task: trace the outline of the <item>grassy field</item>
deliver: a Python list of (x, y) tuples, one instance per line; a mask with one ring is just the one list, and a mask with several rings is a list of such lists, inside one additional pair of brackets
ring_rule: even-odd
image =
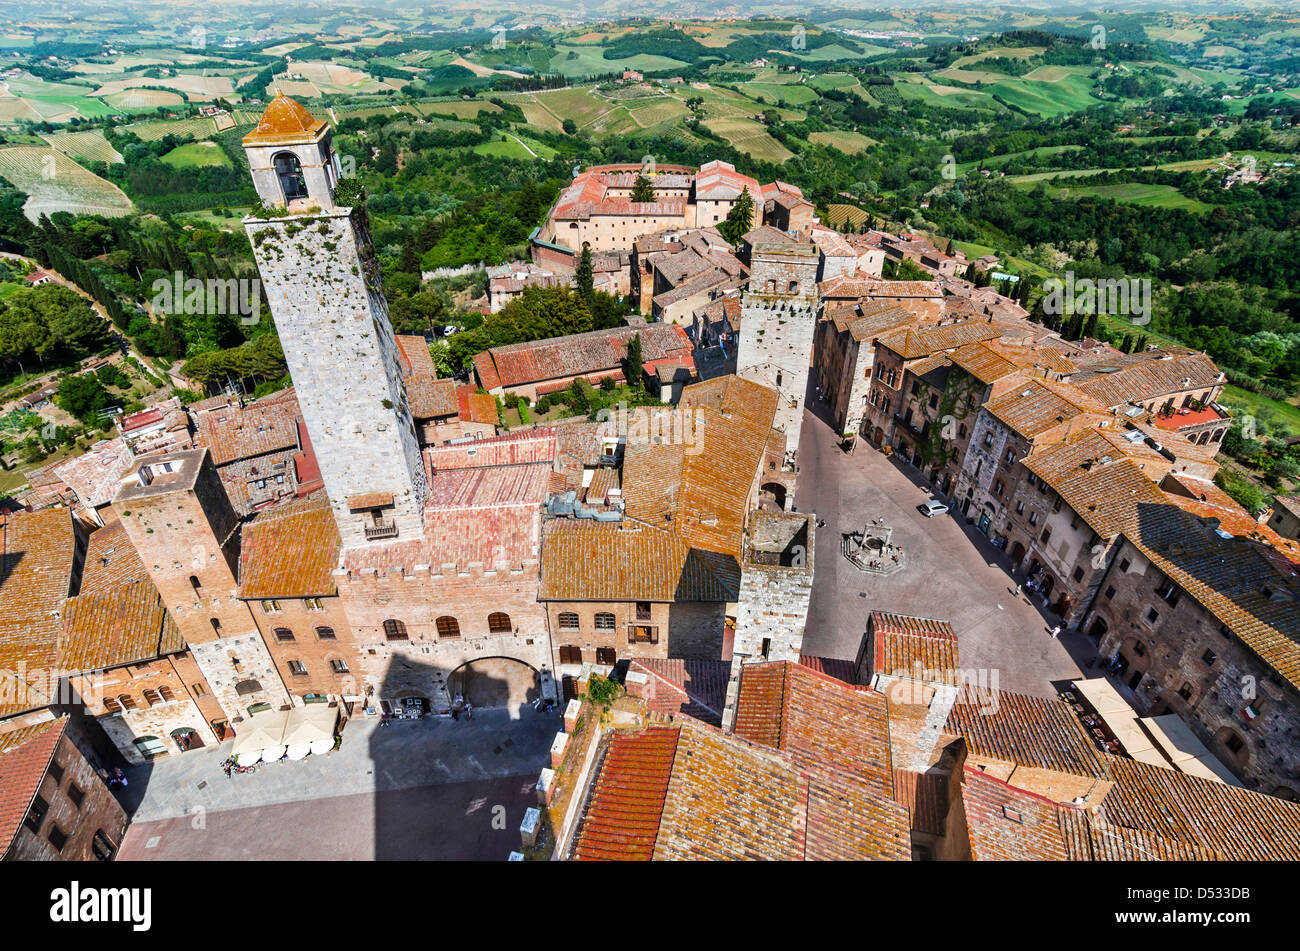
[(61, 152), (49, 147), (15, 146), (0, 149), (0, 174), (29, 196), (23, 207), (24, 214), (35, 223), (42, 214), (52, 214), (59, 211), (110, 216), (122, 216), (133, 210), (131, 201), (117, 186), (95, 175)]
[(161, 161), (177, 168), (190, 168), (206, 166), (218, 166), (231, 167), (231, 162), (223, 150), (215, 142), (203, 141), (183, 144), (162, 156)]
[(1260, 417), (1271, 416), (1284, 424), (1292, 434), (1300, 435), (1300, 407), (1259, 394), (1253, 393), (1235, 386), (1229, 385), (1224, 388), (1221, 401), (1237, 414), (1244, 413)]
[(215, 122), (210, 118), (196, 117), (183, 119), (146, 121), (130, 124), (124, 127), (142, 140), (148, 142), (158, 141), (168, 134), (183, 137), (205, 138), (217, 132)]
[(753, 120), (736, 118), (708, 120), (704, 123), (708, 128), (728, 141), (739, 151), (751, 155), (754, 159), (772, 162), (784, 162), (792, 158), (793, 154), (769, 134), (763, 125)]
[(1064, 186), (1048, 190), (1052, 198), (1074, 198), (1087, 196), (1110, 198), (1116, 201), (1143, 206), (1181, 209), (1197, 213), (1203, 213), (1210, 210), (1210, 206), (1181, 194), (1174, 186), (1134, 183), (1116, 185), (1094, 186)]
[(846, 131), (837, 132), (820, 132), (812, 133), (809, 137), (811, 142), (837, 149), (848, 154), (857, 154), (866, 150), (873, 145), (878, 144), (875, 140), (859, 133)]

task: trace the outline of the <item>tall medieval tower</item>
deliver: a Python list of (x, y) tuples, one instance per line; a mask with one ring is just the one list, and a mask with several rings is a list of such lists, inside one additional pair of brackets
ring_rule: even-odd
[(819, 256), (815, 245), (802, 243), (759, 244), (752, 249), (750, 279), (741, 299), (742, 316), (737, 351), (736, 375), (778, 390), (781, 396), (773, 425), (786, 434), (786, 462), (792, 465), (797, 455), (813, 345), (819, 291), (817, 283)]
[(266, 110), (257, 128), (243, 139), (255, 186), (264, 206), (244, 222), (345, 549), (420, 537), (427, 482), (363, 206), (336, 207), (335, 194), (342, 174), (327, 122), (315, 120), (298, 102), (278, 94)]

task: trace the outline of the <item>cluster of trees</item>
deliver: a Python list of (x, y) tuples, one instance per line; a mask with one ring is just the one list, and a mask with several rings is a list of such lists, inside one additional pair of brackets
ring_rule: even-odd
[(34, 288), (18, 290), (0, 305), (0, 360), (14, 371), (27, 372), (39, 365), (63, 365), (100, 352), (110, 345), (110, 336), (104, 320), (74, 291), (58, 285), (46, 284)]
[(199, 353), (184, 364), (182, 371), (184, 375), (201, 383), (210, 389), (222, 387), (229, 379), (257, 384), (278, 382), (287, 375), (287, 366), (279, 339), (275, 335), (265, 334), (238, 346)]

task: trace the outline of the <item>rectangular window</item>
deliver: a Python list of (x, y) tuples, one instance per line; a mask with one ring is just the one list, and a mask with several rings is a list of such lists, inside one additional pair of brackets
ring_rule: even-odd
[(1080, 581), (1083, 577), (1084, 571), (1081, 567), (1076, 567), (1073, 573), (1072, 578), (1076, 582)]
[(277, 613), (281, 610), (278, 601), (272, 600), (262, 600), (262, 611), (267, 614), (272, 614)]
[(37, 794), (34, 798), (24, 822), (28, 829), (35, 833), (39, 833), (41, 825), (48, 811), (48, 803), (43, 797)]
[(323, 601), (319, 598), (307, 598), (305, 602), (306, 609), (310, 611), (319, 611), (323, 610)]
[(1217, 659), (1217, 654), (1211, 649), (1207, 649), (1201, 657), (1202, 661), (1208, 666), (1212, 666)]
[(52, 825), (47, 836), (49, 842), (57, 851), (61, 852), (67, 843), (68, 839), (67, 835), (56, 825)]
[(291, 660), (286, 662), (291, 674), (294, 676), (306, 676), (308, 672), (305, 666), (301, 661), (295, 660)]
[(1105, 592), (1105, 596), (1107, 600), (1112, 600), (1116, 589), (1112, 586), (1108, 586)]
[(347, 674), (349, 669), (345, 661), (338, 659), (329, 661), (331, 669), (334, 674)]
[(1051, 527), (1045, 527), (1040, 537), (1042, 542), (1045, 544), (1050, 540), (1051, 534)]
[(79, 810), (84, 800), (84, 793), (75, 782), (69, 785), (67, 792), (69, 798), (75, 808)]
[(1159, 617), (1159, 612), (1152, 608), (1147, 611), (1145, 616), (1147, 623), (1155, 623)]
[(51, 761), (49, 768), (49, 774), (54, 780), (56, 784), (61, 783), (64, 775), (63, 767), (58, 764), (57, 762)]

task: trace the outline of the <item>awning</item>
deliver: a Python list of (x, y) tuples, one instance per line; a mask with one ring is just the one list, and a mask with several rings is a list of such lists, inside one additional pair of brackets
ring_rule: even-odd
[(284, 745), (282, 741), (288, 712), (271, 710), (258, 713), (251, 716), (240, 725), (231, 751), (241, 765), (250, 765), (262, 760), (269, 762), (277, 761), (284, 754)]
[(1237, 786), (1241, 785), (1231, 772), (1194, 734), (1186, 723), (1176, 714), (1166, 714), (1158, 717), (1144, 718), (1139, 721), (1174, 767), (1182, 772), (1208, 780)]
[(301, 759), (313, 752), (327, 752), (333, 747), (339, 712), (338, 708), (323, 704), (309, 704), (289, 710), (282, 739), (291, 760)]
[(1131, 707), (1105, 678), (1086, 679), (1073, 681), (1073, 686), (1088, 702), (1096, 713), (1104, 718), (1110, 714), (1119, 714), (1132, 718), (1136, 716)]

